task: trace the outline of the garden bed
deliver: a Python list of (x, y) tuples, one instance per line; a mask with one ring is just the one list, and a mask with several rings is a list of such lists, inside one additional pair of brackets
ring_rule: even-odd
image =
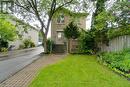
[(98, 61), (104, 65), (108, 66), (108, 67), (117, 73), (122, 75), (128, 78), (129, 80), (130, 78), (130, 49), (127, 49), (119, 52), (115, 52), (111, 53), (113, 52), (109, 53), (101, 53), (98, 58)]

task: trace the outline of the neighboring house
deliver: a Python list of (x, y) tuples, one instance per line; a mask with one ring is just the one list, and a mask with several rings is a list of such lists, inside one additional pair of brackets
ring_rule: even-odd
[[(58, 17), (54, 17), (52, 20), (51, 27), (51, 35), (52, 41), (54, 41), (53, 53), (54, 52), (59, 52), (57, 53), (61, 52), (60, 53), (66, 52), (66, 47), (67, 49), (66, 45), (67, 41), (65, 37), (64, 38), (63, 30), (72, 20), (71, 16), (67, 15), (62, 12)], [(83, 28), (81, 29), (86, 29), (86, 17), (82, 17), (78, 18), (75, 18), (75, 21), (73, 22), (77, 23), (78, 27)]]
[(12, 42), (9, 42), (9, 46), (13, 45), (14, 46), (13, 49), (18, 49), (21, 44), (23, 44), (23, 41), (26, 39), (31, 39), (34, 43), (37, 47), (38, 46), (39, 38), (39, 30), (30, 25), (26, 23), (21, 20), (20, 20), (15, 17), (11, 17), (8, 19), (6, 19), (16, 26), (18, 36), (17, 39)]

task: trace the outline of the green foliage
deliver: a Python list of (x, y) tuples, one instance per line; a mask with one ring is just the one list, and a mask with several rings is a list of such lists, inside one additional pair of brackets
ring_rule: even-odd
[(54, 43), (51, 39), (48, 39), (47, 42), (47, 53), (51, 53), (52, 51), (52, 50)]
[(69, 9), (65, 8), (62, 8), (58, 9), (58, 10), (54, 15), (53, 17), (55, 17), (59, 16), (59, 13), (64, 13), (64, 15), (70, 16), (72, 18), (79, 18), (84, 17), (85, 19), (88, 15), (88, 13), (83, 13), (70, 11)]
[[(117, 0), (113, 6), (111, 10), (116, 16), (116, 20), (115, 21), (118, 25), (118, 27), (125, 29), (127, 29), (129, 27), (130, 29), (129, 23), (130, 25), (130, 16), (129, 18), (130, 12), (129, 13), (130, 9), (130, 6), (129, 8), (130, 4), (130, 1), (128, 0), (121, 0), (123, 1)], [(116, 12), (118, 13), (115, 13)]]
[(125, 76), (129, 74), (130, 74), (130, 57), (129, 59), (130, 55), (129, 52), (130, 54), (130, 49), (128, 49), (120, 52), (109, 53), (105, 53), (101, 54), (99, 58), (98, 58), (100, 62), (104, 63), (105, 64), (109, 67), (115, 71), (119, 71), (118, 72), (120, 71), (120, 74), (124, 73), (122, 74), (125, 75)]
[(107, 34), (108, 28), (108, 23), (112, 22), (114, 18), (112, 14), (110, 12), (106, 11), (105, 6), (105, 4), (106, 0), (97, 0), (96, 7), (95, 6), (96, 9), (94, 14), (93, 12), (93, 17), (92, 22), (91, 31), (94, 37), (95, 45), (98, 49), (98, 43), (103, 43), (107, 44), (108, 42)]
[[(53, 3), (56, 1), (56, 4), (55, 2), (56, 6), (55, 10), (56, 8), (56, 10), (53, 16), (54, 17), (59, 15), (59, 13), (63, 13), (69, 16), (74, 17), (85, 17), (89, 14), (87, 13), (83, 13), (71, 11), (74, 9), (75, 4), (76, 5), (81, 5), (80, 1), (78, 0), (63, 0), (65, 1), (61, 0), (55, 0), (55, 1), (53, 0), (40, 0), (42, 1), (41, 4), (41, 9), (44, 9), (44, 12), (48, 14), (49, 15), (53, 13), (51, 11), (53, 10), (50, 8), (53, 1)], [(81, 8), (84, 6), (79, 7)], [(73, 7), (73, 8), (71, 7), (72, 5)], [(66, 3), (68, 4), (65, 4)]]
[(5, 47), (3, 48), (8, 48), (8, 42), (2, 39), (0, 39), (0, 48)]
[(107, 37), (110, 39), (112, 39), (116, 37), (126, 35), (130, 35), (130, 28), (128, 29), (109, 29), (107, 33)]
[(67, 39), (75, 39), (79, 37), (80, 35), (79, 29), (77, 25), (72, 22), (70, 23), (69, 24), (65, 29), (64, 27), (64, 34)]
[(7, 51), (8, 46), (8, 42), (11, 41), (15, 40), (17, 35), (16, 32), (16, 27), (11, 23), (7, 21), (3, 18), (0, 18), (0, 51), (4, 52)]
[(35, 46), (34, 42), (30, 39), (26, 39), (22, 42), (24, 43), (20, 45), (19, 48), (19, 49), (30, 48), (35, 47)]
[(95, 49), (95, 45), (94, 38), (90, 32), (89, 31), (85, 32), (87, 31), (81, 31), (81, 34), (79, 38), (78, 37), (79, 43), (79, 53), (82, 53), (93, 54)]
[(35, 47), (35, 46), (34, 42), (30, 39), (26, 39), (23, 41), (25, 48), (28, 48)]
[(109, 12), (104, 10), (105, 11), (103, 11), (97, 15), (95, 21), (96, 19), (97, 23), (95, 25), (96, 30), (103, 30), (103, 29), (108, 27), (108, 21), (110, 23), (114, 21), (115, 17)]
[(117, 0), (114, 4), (112, 8), (106, 10), (105, 5), (105, 0), (97, 0), (96, 6), (96, 10), (94, 14), (93, 15), (92, 28), (91, 32), (92, 30), (95, 40), (96, 44), (100, 43), (104, 43), (104, 44), (108, 45), (109, 40), (110, 40), (116, 37), (124, 35), (130, 35), (130, 31), (129, 28), (130, 30), (129, 19), (129, 4), (128, 0), (119, 1)]
[(8, 50), (8, 48), (2, 47), (1, 49), (0, 47), (0, 52), (7, 52)]
[(92, 24), (91, 28), (92, 30), (96, 30), (95, 26), (98, 22), (96, 19), (97, 15), (104, 11), (105, 9), (105, 0), (96, 0), (97, 2), (95, 6), (95, 10), (96, 9), (94, 13), (93, 12), (92, 20)]
[(111, 13), (107, 11), (102, 11), (104, 12), (100, 12), (95, 18), (97, 18), (95, 20), (97, 21), (95, 25), (93, 26), (95, 26), (95, 30), (91, 30), (93, 33), (95, 40), (96, 44), (101, 43), (103, 43), (107, 45), (109, 41), (110, 40), (116, 37), (126, 35), (130, 35), (130, 28), (129, 24), (121, 26), (120, 25), (117, 27), (118, 26), (114, 27), (116, 26), (112, 24), (117, 22), (115, 21), (117, 21), (115, 16)]
[(0, 19), (0, 39), (4, 40), (2, 41), (8, 41), (6, 42), (11, 41), (12, 41), (16, 39), (17, 34), (16, 33), (16, 28), (13, 24), (9, 22), (4, 19)]

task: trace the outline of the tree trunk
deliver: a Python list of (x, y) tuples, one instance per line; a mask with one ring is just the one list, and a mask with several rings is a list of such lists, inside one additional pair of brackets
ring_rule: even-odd
[(47, 53), (47, 39), (45, 38), (44, 37), (43, 41), (44, 53)]
[(70, 39), (68, 39), (67, 44), (67, 53), (70, 53)]
[(69, 46), (69, 40), (67, 40), (67, 53), (69, 53), (69, 48), (68, 50)]
[(44, 53), (47, 53), (47, 37), (44, 33), (42, 29), (40, 30), (43, 38), (42, 43), (42, 45), (44, 49)]

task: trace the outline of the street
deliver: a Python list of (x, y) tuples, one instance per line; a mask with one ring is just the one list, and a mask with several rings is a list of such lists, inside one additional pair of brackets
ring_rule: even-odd
[(8, 54), (10, 55), (6, 57), (2, 57), (5, 59), (3, 60), (1, 60), (0, 63), (0, 82), (4, 81), (5, 80), (16, 73), (20, 70), (24, 68), (26, 66), (33, 62), (35, 60), (39, 58), (41, 56), (39, 55), (42, 51), (43, 53), (43, 48), (41, 47), (36, 47), (36, 48), (29, 51), (24, 50), (26, 51), (17, 51), (16, 53)]

